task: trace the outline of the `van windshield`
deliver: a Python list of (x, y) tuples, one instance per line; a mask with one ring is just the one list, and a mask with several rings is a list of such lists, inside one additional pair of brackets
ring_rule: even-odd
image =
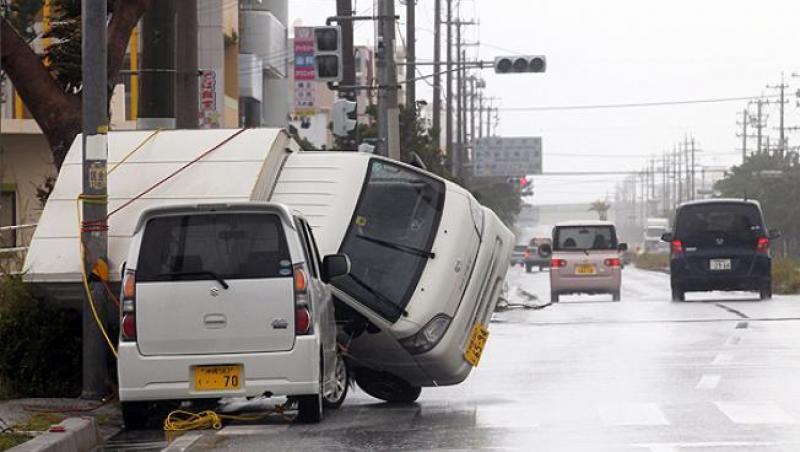
[(220, 213), (208, 213), (159, 217), (149, 220), (146, 224), (136, 271), (137, 282), (148, 282), (182, 280), (247, 279), (283, 277), (291, 277), (292, 273), (290, 255), (280, 219), (274, 214)]
[(615, 227), (608, 225), (601, 225), (599, 226), (562, 226), (556, 227), (554, 234), (555, 250), (562, 251), (608, 250), (614, 250), (618, 248)]
[(755, 205), (747, 203), (709, 203), (682, 207), (679, 211), (676, 223), (676, 236), (686, 247), (707, 247), (724, 245), (729, 246), (741, 245), (746, 246), (754, 245), (758, 237), (766, 236), (760, 211)]
[(444, 205), (445, 184), (420, 172), (374, 158), (370, 163), (365, 183), (340, 252), (349, 255), (351, 262), (351, 274), (333, 280), (333, 285), (352, 296), (384, 318), (393, 322), (400, 317), (414, 292), (427, 262), (433, 256), (430, 252), (438, 229)]

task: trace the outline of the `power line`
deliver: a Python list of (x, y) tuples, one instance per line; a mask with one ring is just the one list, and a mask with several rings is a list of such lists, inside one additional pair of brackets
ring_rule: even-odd
[(576, 110), (610, 109), (633, 108), (640, 108), (683, 105), (745, 101), (760, 97), (777, 97), (777, 95), (772, 95), (768, 96), (747, 96), (720, 98), (697, 99), (683, 100), (630, 103), (604, 104), (580, 105), (552, 106), (530, 107), (503, 107), (499, 108), (500, 111), (511, 112), (559, 111)]

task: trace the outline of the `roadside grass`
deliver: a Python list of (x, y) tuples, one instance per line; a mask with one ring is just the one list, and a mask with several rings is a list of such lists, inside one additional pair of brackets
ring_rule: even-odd
[(7, 432), (0, 434), (0, 451), (4, 451), (10, 449), (23, 443), (31, 439), (32, 437), (28, 435), (19, 433)]
[(51, 426), (59, 423), (67, 417), (65, 415), (53, 413), (31, 413), (25, 420), (18, 422), (13, 425), (13, 429), (17, 431), (27, 432), (42, 431), (48, 430)]
[(772, 268), (773, 291), (778, 294), (795, 294), (800, 293), (800, 263), (797, 259), (781, 257), (773, 259)]

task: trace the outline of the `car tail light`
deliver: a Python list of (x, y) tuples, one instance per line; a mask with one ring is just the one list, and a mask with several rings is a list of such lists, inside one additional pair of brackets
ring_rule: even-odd
[(621, 260), (618, 258), (609, 258), (604, 260), (604, 262), (606, 266), (611, 267), (620, 267), (621, 265)]
[(564, 259), (552, 259), (551, 262), (551, 267), (554, 268), (559, 268), (566, 267), (567, 263), (568, 262)]
[(120, 323), (121, 341), (131, 342), (137, 340), (136, 321), (136, 309), (135, 272), (132, 270), (126, 270), (123, 278), (122, 289), (121, 318)]
[(671, 243), (671, 251), (673, 255), (679, 255), (683, 253), (683, 245), (681, 241), (679, 240), (673, 240)]
[(769, 247), (769, 238), (765, 237), (760, 237), (762, 238), (758, 238), (756, 249), (756, 252), (759, 253), (764, 254), (768, 253)]
[(311, 313), (307, 307), (297, 307), (295, 311), (295, 331), (296, 335), (306, 335), (311, 334), (312, 330), (312, 324)]
[(308, 300), (308, 280), (306, 271), (302, 265), (295, 265), (293, 269), (294, 296), (295, 298), (295, 335), (308, 335), (312, 333), (313, 327), (313, 322)]

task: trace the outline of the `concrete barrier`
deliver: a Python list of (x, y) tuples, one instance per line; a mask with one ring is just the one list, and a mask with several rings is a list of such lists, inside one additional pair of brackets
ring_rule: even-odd
[[(72, 417), (65, 420), (51, 428), (51, 430), (9, 450), (9, 452), (89, 452), (101, 443), (101, 439), (95, 419), (90, 417), (82, 418)], [(62, 427), (64, 431), (56, 431)]]

